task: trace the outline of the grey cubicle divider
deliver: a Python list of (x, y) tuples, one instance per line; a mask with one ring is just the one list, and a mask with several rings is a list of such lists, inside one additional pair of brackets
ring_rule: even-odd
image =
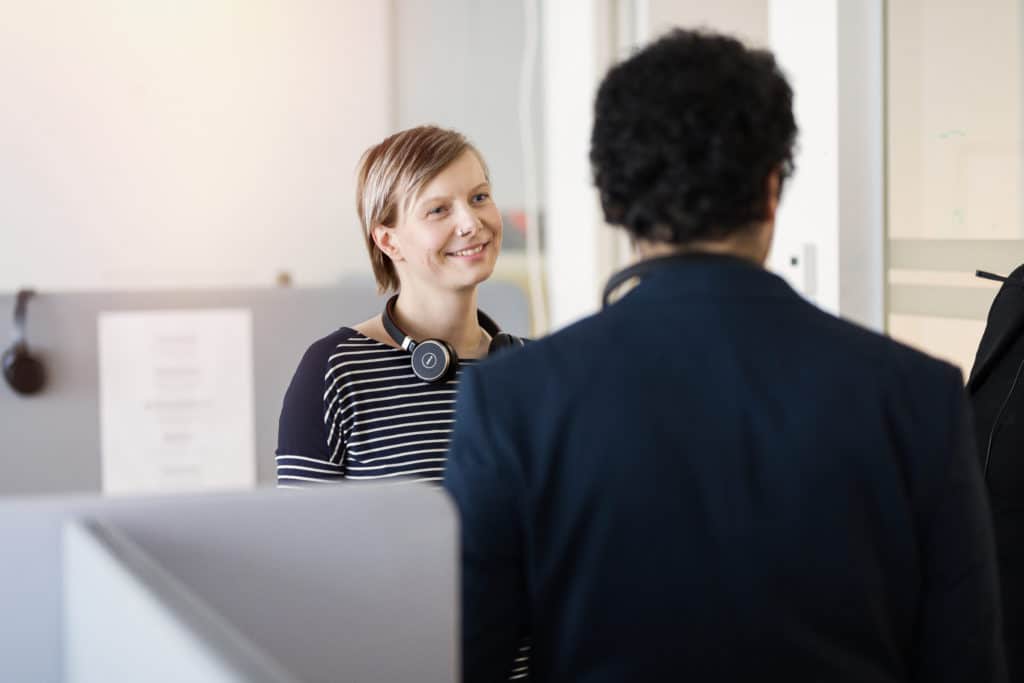
[(64, 683), (179, 683), (183, 681), (201, 681), (205, 683), (301, 683), (249, 642), (247, 638), (169, 574), (134, 543), (115, 530), (94, 521), (67, 523), (63, 538), (64, 560)]
[(302, 682), (351, 680), (368, 682), (455, 681), (457, 670), (457, 570), (456, 520), (453, 506), (440, 489), (420, 484), (349, 484), (309, 491), (264, 490), (244, 493), (112, 498), (99, 497), (12, 499), (0, 502), (0, 541), (7, 561), (0, 565), (0, 680), (59, 683), (63, 678), (62, 530), (68, 521), (92, 519), (122, 535), (284, 671)]
[[(29, 303), (28, 338), (31, 349), (45, 359), (51, 381), (42, 395), (21, 398), (0, 380), (0, 495), (90, 492), (101, 490), (98, 374), (97, 315), (103, 311), (229, 308), (246, 308), (253, 312), (254, 416), (258, 482), (273, 483), (277, 424), (284, 391), (304, 350), (314, 341), (344, 325), (354, 324), (380, 312), (384, 299), (377, 294), (372, 282), (361, 279), (330, 288), (315, 289), (297, 288), (131, 292), (40, 293)], [(522, 336), (529, 333), (528, 303), (520, 286), (508, 282), (488, 281), (480, 289), (479, 303), (508, 331)], [(0, 294), (0, 340), (4, 339), (4, 318), (10, 319), (15, 297)]]

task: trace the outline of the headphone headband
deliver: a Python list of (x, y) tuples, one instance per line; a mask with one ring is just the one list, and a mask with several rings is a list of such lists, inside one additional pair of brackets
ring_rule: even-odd
[[(382, 317), (383, 324), (390, 337), (404, 350), (411, 352), (419, 343), (406, 334), (398, 325), (394, 318), (394, 308), (399, 295), (395, 294), (387, 300)], [(499, 327), (486, 313), (478, 309), (477, 314), (478, 324), (493, 338), (502, 333)]]
[(654, 271), (686, 261), (692, 261), (695, 256), (700, 256), (704, 254), (692, 253), (673, 254), (645, 259), (621, 270), (612, 275), (604, 288), (602, 296), (602, 307), (606, 308), (609, 304), (610, 297), (624, 284), (631, 279), (639, 279)]
[(676, 253), (644, 259), (612, 275), (605, 286), (602, 296), (602, 308), (606, 308), (612, 295), (624, 284), (630, 279), (641, 279), (654, 271), (701, 260), (712, 260), (738, 262), (745, 262), (743, 258), (730, 254), (699, 251), (692, 251), (683, 253)]
[[(394, 310), (399, 294), (394, 294), (386, 303), (381, 317), (384, 328), (390, 337), (404, 350), (412, 354), (412, 368), (415, 375), (424, 381), (431, 382), (443, 381), (451, 377), (458, 365), (458, 358), (454, 348), (448, 342), (438, 339), (415, 340), (399, 327), (394, 318)], [(478, 324), (492, 337), (489, 352), (512, 346), (523, 346), (523, 340), (502, 332), (496, 323), (482, 311), (477, 309)]]
[(26, 330), (27, 308), (29, 299), (35, 295), (34, 290), (23, 289), (16, 292), (16, 301), (14, 313), (14, 333), (13, 346), (23, 346), (26, 342)]
[(382, 315), (382, 322), (385, 329), (389, 335), (403, 350), (410, 351), (416, 346), (416, 342), (403, 331), (394, 321), (394, 306), (397, 300), (397, 294), (389, 298), (385, 305), (384, 311)]

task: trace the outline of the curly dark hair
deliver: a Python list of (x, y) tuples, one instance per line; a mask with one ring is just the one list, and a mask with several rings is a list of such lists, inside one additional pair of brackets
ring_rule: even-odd
[(626, 228), (635, 238), (681, 244), (699, 240), (722, 239), (763, 219), (768, 199), (768, 175), (779, 168), (781, 182), (792, 173), (797, 128), (792, 111), (792, 91), (769, 51), (749, 49), (733, 38), (708, 32), (675, 29), (608, 72), (597, 93), (590, 158), (606, 221)]

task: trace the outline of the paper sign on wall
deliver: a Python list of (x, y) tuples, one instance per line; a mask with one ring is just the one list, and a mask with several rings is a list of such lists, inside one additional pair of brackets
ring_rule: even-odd
[(105, 493), (141, 493), (251, 487), (255, 484), (253, 399), (252, 312), (242, 309), (104, 312), (98, 316), (102, 488)]

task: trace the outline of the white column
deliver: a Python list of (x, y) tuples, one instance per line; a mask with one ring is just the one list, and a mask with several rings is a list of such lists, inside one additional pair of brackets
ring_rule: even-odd
[(837, 0), (773, 0), (769, 5), (769, 23), (770, 45), (794, 92), (794, 112), (799, 130), (798, 150), (795, 157), (796, 173), (786, 184), (778, 214), (774, 247), (769, 260), (770, 267), (789, 279), (794, 287), (825, 310), (838, 314), (838, 235), (839, 231), (838, 106), (838, 39)]
[(839, 226), (839, 311), (842, 316), (878, 331), (885, 330), (885, 233), (884, 72), (884, 13), (882, 0), (860, 0), (856, 2), (841, 2), (839, 8), (839, 153), (840, 167)]
[(768, 264), (808, 298), (827, 310), (878, 330), (883, 329), (884, 241), (883, 207), (882, 48), (882, 0), (847, 2), (836, 0), (769, 0), (770, 45), (795, 92), (794, 110), (800, 131), (795, 176), (787, 183), (779, 211), (775, 243)]
[(596, 87), (607, 65), (609, 48), (608, 5), (600, 0), (561, 0), (542, 3), (544, 71), (543, 78), (544, 106), (544, 169), (545, 187), (544, 244), (551, 331), (560, 328), (597, 310), (600, 286), (605, 274), (603, 251), (608, 229), (604, 226), (597, 195), (592, 185), (589, 158), (589, 144)]

